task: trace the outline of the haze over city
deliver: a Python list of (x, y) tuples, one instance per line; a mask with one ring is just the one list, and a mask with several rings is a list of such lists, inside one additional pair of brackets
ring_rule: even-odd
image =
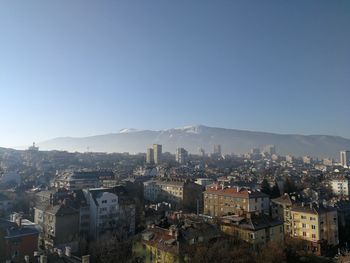
[(0, 5), (0, 71), (1, 113), (0, 146), (7, 147), (23, 146), (61, 136), (81, 136), (115, 133), (124, 128), (159, 130), (197, 124), (219, 127), (280, 133), (315, 134), (328, 134), (350, 138), (349, 111), (348, 107), (350, 72), (350, 3), (346, 1), (136, 1), (29, 1), (2, 1)]
[(36, 0), (29, 1), (3, 0), (0, 4), (0, 263), (343, 263), (350, 262), (350, 124), (349, 120), (350, 76), (350, 0), (312, 0), (304, 1), (282, 0), (178, 0), (174, 1), (158, 0), (62, 0), (58, 1)]

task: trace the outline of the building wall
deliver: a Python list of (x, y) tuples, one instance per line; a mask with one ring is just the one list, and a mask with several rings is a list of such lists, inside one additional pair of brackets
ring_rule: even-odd
[(206, 193), (205, 191), (204, 196), (204, 214), (212, 216), (221, 216), (229, 214), (244, 212), (256, 212), (254, 211), (268, 213), (269, 211), (269, 198), (267, 197), (262, 198), (262, 197), (257, 198), (239, 197), (234, 197), (229, 195), (225, 196), (211, 193)]
[(332, 180), (331, 184), (333, 193), (336, 195), (341, 196), (349, 196), (349, 181), (346, 179), (338, 179), (336, 180)]
[[(292, 237), (299, 238), (308, 241), (313, 244), (320, 244), (324, 240), (329, 245), (335, 246), (339, 244), (338, 228), (338, 224), (337, 211), (335, 210), (322, 213), (312, 213), (296, 211), (291, 210), (292, 220)], [(321, 253), (318, 247), (318, 251), (314, 251), (317, 253)]]
[(22, 262), (25, 255), (26, 255), (30, 256), (32, 260), (33, 258), (33, 253), (38, 250), (38, 235), (32, 235), (28, 236), (25, 236), (17, 238), (6, 240), (6, 259), (11, 259), (16, 252), (17, 256), (14, 262)]
[(220, 226), (222, 231), (227, 234), (235, 236), (240, 239), (252, 245), (254, 249), (258, 249), (265, 244), (270, 241), (275, 242), (283, 242), (284, 238), (283, 225), (279, 225), (265, 228), (258, 230), (252, 230), (244, 228), (238, 225), (228, 224), (224, 224)]

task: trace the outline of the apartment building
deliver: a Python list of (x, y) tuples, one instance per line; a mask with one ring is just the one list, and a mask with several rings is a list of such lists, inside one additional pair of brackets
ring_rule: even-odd
[(233, 214), (241, 214), (249, 212), (269, 213), (270, 205), (270, 200), (269, 196), (259, 191), (252, 191), (244, 188), (234, 187), (225, 187), (216, 185), (207, 189), (204, 193), (204, 214), (212, 216), (219, 217), (226, 215)]
[(101, 186), (104, 180), (110, 180), (114, 179), (114, 174), (112, 171), (104, 170), (83, 170), (81, 171), (66, 171), (58, 175), (54, 183), (56, 188), (64, 188), (68, 190), (78, 190), (83, 189), (96, 188)]
[(331, 180), (331, 184), (332, 190), (333, 193), (338, 196), (345, 197), (349, 196), (349, 180), (346, 178), (338, 178)]
[(38, 203), (34, 208), (34, 222), (40, 226), (42, 230), (39, 237), (39, 244), (42, 249), (51, 249), (59, 247), (64, 248), (62, 247), (68, 246), (72, 247), (73, 251), (77, 249), (79, 232), (79, 218), (80, 214), (78, 210), (69, 205), (68, 199), (63, 201), (57, 204), (48, 203)]
[(312, 204), (306, 205), (302, 204), (293, 206), (291, 210), (291, 218), (292, 236), (307, 241), (308, 249), (316, 254), (321, 255), (325, 251), (331, 246), (335, 246), (339, 244), (338, 225), (338, 219), (337, 212), (336, 208), (330, 207), (326, 207), (318, 205)]
[(248, 212), (245, 216), (241, 216), (235, 215), (225, 216), (220, 219), (220, 227), (223, 232), (229, 235), (232, 235), (252, 245), (253, 249), (258, 249), (270, 241), (281, 243), (284, 239), (283, 221), (275, 219), (263, 214), (257, 215)]
[(285, 193), (283, 196), (276, 198), (272, 199), (271, 202), (271, 213), (273, 218), (278, 218), (278, 219), (283, 221), (284, 223), (284, 232), (289, 235), (292, 235), (292, 231), (291, 222), (292, 218), (291, 215), (291, 211), (293, 203), (293, 201), (288, 194)]
[(135, 204), (133, 200), (127, 196), (124, 187), (119, 186), (112, 188), (100, 188), (83, 190), (89, 205), (90, 223), (90, 228), (89, 235), (91, 238), (98, 239), (105, 234), (116, 232), (122, 236), (120, 237), (126, 237), (135, 233)]
[(203, 204), (203, 187), (193, 182), (180, 180), (151, 180), (144, 182), (144, 199), (151, 202), (160, 202), (164, 201), (170, 203), (177, 208), (195, 212), (201, 212)]

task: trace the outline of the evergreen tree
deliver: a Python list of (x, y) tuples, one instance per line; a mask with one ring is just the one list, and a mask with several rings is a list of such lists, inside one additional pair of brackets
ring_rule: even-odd
[(261, 192), (265, 193), (266, 194), (271, 195), (271, 189), (269, 184), (267, 180), (268, 179), (264, 179), (262, 182), (261, 187)]
[(276, 198), (280, 196), (280, 190), (277, 183), (275, 183), (271, 190), (271, 198)]

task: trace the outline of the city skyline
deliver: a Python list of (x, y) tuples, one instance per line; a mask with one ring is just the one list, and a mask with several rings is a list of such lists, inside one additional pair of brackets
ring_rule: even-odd
[(347, 122), (350, 72), (350, 37), (348, 31), (350, 3), (343, 1), (332, 3), (325, 1), (310, 1), (303, 3), (268, 1), (254, 1), (249, 3), (242, 1), (213, 3), (208, 1), (202, 1), (167, 3), (159, 1), (145, 2), (124, 2), (62, 1), (58, 3), (5, 1), (0, 4), (0, 32), (3, 38), (0, 44), (0, 79), (2, 112), (0, 116), (0, 146), (5, 147), (23, 146), (61, 136), (80, 137), (118, 132), (122, 128), (160, 130), (194, 124), (248, 130), (287, 134), (319, 134), (334, 135), (350, 138), (350, 123)]

